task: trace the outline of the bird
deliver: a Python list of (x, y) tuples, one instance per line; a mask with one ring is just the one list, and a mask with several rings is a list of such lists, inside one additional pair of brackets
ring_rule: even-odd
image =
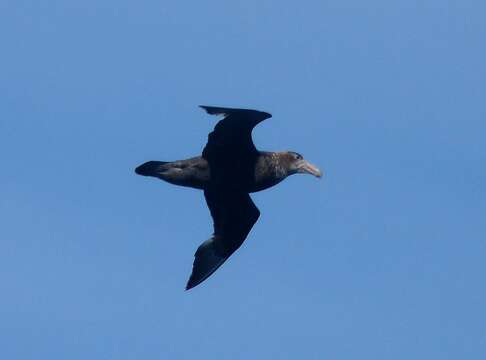
[(267, 189), (279, 183), (289, 176), (295, 174), (309, 174), (319, 178), (323, 175), (321, 170), (303, 158), (302, 154), (292, 151), (269, 152), (257, 150), (252, 139), (253, 127), (273, 116), (269, 113), (256, 110), (199, 105), (209, 114), (223, 116), (209, 136), (201, 155), (183, 160), (169, 162), (159, 161), (148, 161), (135, 168), (136, 174), (160, 179), (172, 184), (202, 190), (213, 221), (214, 234), (198, 247), (194, 255), (192, 272), (186, 286), (186, 290), (193, 288), (207, 279), (241, 246), (260, 216), (260, 211), (253, 202), (249, 194)]

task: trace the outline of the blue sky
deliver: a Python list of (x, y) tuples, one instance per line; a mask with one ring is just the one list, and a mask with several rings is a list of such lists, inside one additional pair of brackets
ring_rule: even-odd
[[(6, 359), (288, 359), (484, 359), (486, 355), (486, 220), (485, 84), (486, 80), (486, 4), (482, 1), (373, 1), (341, 0), (292, 2), (288, 1), (57, 1), (43, 2), (8, 0), (0, 5), (0, 99), (0, 157), (3, 169), (0, 173), (0, 356)], [(253, 136), (260, 150), (295, 150), (327, 171), (321, 182), (309, 176), (294, 176), (273, 189), (252, 195), (262, 215), (242, 248), (215, 275), (190, 292), (183, 291), (197, 246), (211, 235), (211, 219), (201, 193), (134, 175), (133, 168), (146, 160), (177, 160), (199, 154), (216, 120), (196, 108), (199, 104), (247, 107), (271, 112), (274, 117), (259, 125)]]

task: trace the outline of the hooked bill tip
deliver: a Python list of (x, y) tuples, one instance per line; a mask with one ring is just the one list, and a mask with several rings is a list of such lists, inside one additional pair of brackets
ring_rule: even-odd
[(319, 168), (312, 164), (306, 161), (305, 162), (301, 169), (305, 172), (314, 176), (318, 178), (321, 178), (323, 174), (322, 172)]

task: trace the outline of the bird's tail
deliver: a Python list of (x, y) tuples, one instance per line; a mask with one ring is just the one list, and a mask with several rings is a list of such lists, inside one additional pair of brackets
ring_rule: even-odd
[(154, 161), (149, 161), (139, 166), (135, 169), (135, 171), (138, 175), (149, 176), (158, 176), (158, 175), (166, 170), (166, 165), (170, 162)]

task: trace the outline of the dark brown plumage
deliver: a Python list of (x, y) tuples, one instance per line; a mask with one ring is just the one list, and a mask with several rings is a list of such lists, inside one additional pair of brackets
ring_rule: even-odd
[(260, 191), (275, 185), (290, 175), (297, 173), (308, 173), (320, 178), (321, 174), (319, 169), (302, 158), (300, 154), (293, 152), (259, 152), (253, 143), (251, 135), (253, 128), (262, 121), (272, 116), (268, 113), (253, 110), (200, 106), (211, 115), (223, 115), (224, 119), (220, 120), (208, 137), (208, 141), (201, 156), (174, 162), (149, 161), (136, 168), (136, 173), (140, 175), (156, 177), (176, 185), (191, 187), (204, 190), (205, 198), (214, 222), (214, 233), (212, 237), (200, 245), (196, 252), (192, 273), (186, 287), (190, 289), (205, 280), (225, 262), (227, 258), (239, 248), (258, 219), (260, 213), (248, 194)]

